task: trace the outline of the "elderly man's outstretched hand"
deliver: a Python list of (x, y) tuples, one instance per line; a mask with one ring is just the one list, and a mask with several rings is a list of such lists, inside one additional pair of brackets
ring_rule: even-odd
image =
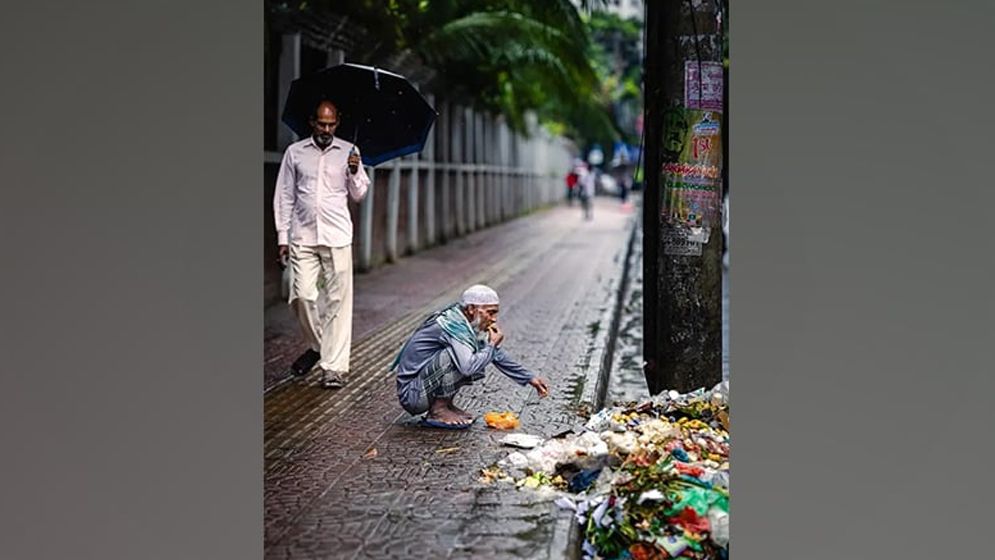
[(549, 388), (547, 382), (543, 379), (539, 377), (534, 377), (530, 382), (529, 380), (529, 385), (533, 386), (536, 390), (540, 397), (546, 397), (549, 393)]

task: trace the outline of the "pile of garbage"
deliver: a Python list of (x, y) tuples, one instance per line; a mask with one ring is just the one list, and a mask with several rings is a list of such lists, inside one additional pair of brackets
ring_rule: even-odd
[(544, 441), (528, 434), (508, 434), (501, 443), (522, 448), (481, 473), (481, 482), (503, 481), (543, 492), (562, 492), (557, 505), (574, 511), (584, 536), (584, 559), (596, 560), (677, 558), (720, 559), (728, 558), (729, 534), (729, 405), (728, 380), (707, 391), (702, 390), (681, 394), (671, 391), (641, 402), (604, 409), (591, 417), (583, 429), (564, 432)]

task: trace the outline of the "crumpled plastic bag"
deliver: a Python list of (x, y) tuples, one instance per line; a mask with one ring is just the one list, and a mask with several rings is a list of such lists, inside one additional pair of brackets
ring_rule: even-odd
[(691, 485), (687, 485), (679, 490), (670, 493), (671, 505), (663, 512), (669, 516), (677, 515), (687, 508), (692, 508), (699, 515), (705, 515), (712, 506), (728, 512), (728, 497), (715, 490)]
[(688, 548), (689, 542), (682, 536), (679, 535), (675, 536), (660, 536), (655, 539), (656, 544), (662, 548), (672, 557), (678, 557)]
[(586, 431), (575, 440), (576, 445), (573, 452), (578, 455), (582, 453), (591, 456), (599, 456), (608, 454), (608, 446), (596, 432)]
[(628, 455), (634, 450), (637, 442), (637, 435), (633, 432), (624, 432), (604, 431), (599, 435), (606, 443), (610, 453), (618, 453), (622, 455)]
[(729, 489), (729, 473), (724, 471), (711, 469), (705, 469), (705, 473), (698, 478), (706, 483), (710, 484), (714, 487), (724, 488), (727, 492)]
[(711, 391), (711, 402), (717, 406), (729, 406), (729, 381), (725, 380), (716, 385)]
[(611, 468), (605, 467), (596, 481), (595, 481), (593, 486), (586, 491), (586, 494), (590, 496), (607, 495), (611, 490), (612, 486), (612, 482), (615, 477), (615, 472)]
[(522, 452), (513, 452), (497, 463), (500, 467), (523, 468), (529, 465), (529, 460)]
[(611, 425), (611, 418), (612, 410), (608, 408), (605, 408), (592, 415), (584, 427), (588, 430), (596, 432), (602, 432), (608, 429)]
[(670, 439), (676, 438), (681, 436), (681, 430), (677, 425), (657, 419), (653, 419), (640, 425), (636, 428), (642, 433), (637, 439), (639, 444), (644, 445), (651, 443), (660, 444)]
[(557, 465), (569, 460), (569, 453), (570, 445), (564, 440), (551, 440), (541, 446), (531, 450), (525, 454), (528, 461), (527, 466), (534, 471), (543, 472), (549, 474), (554, 474)]
[(568, 484), (568, 488), (571, 492), (578, 493), (587, 490), (600, 476), (602, 472), (601, 468), (596, 469), (582, 470), (571, 478)]
[(643, 503), (648, 501), (653, 502), (661, 501), (665, 499), (664, 493), (657, 489), (653, 489), (648, 491), (643, 492), (639, 497), (637, 501), (638, 506), (643, 504)]
[(528, 461), (527, 467), (536, 472), (542, 472), (552, 475), (556, 470), (557, 466), (564, 464), (575, 464), (581, 469), (595, 468), (603, 463), (609, 452), (608, 446), (596, 432), (586, 432), (578, 437), (547, 440), (544, 444), (529, 451), (524, 455)]
[(688, 507), (681, 511), (680, 513), (669, 520), (673, 524), (682, 528), (686, 531), (694, 533), (702, 533), (710, 531), (710, 522), (708, 516), (700, 515), (692, 508)]
[(710, 526), (710, 538), (718, 547), (725, 548), (729, 543), (730, 538), (729, 527), (729, 516), (728, 512), (724, 511), (717, 507), (713, 507), (708, 510), (708, 518)]
[(553, 503), (558, 507), (562, 509), (567, 509), (576, 512), (578, 506), (576, 502), (570, 498), (566, 496), (562, 496)]

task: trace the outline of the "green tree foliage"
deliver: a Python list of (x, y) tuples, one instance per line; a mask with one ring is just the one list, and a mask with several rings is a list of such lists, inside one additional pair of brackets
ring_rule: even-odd
[[(458, 102), (505, 115), (513, 129), (525, 132), (525, 113), (535, 111), (542, 124), (583, 144), (591, 140), (607, 142), (619, 135), (611, 116), (611, 96), (605, 95), (602, 79), (591, 58), (593, 45), (589, 28), (575, 6), (568, 0), (313, 0), (302, 2), (267, 1), (270, 11), (329, 13), (344, 15), (377, 39), (365, 47), (365, 60), (383, 60), (398, 53), (410, 53), (437, 73), (433, 89)], [(582, 8), (601, 6), (605, 0), (584, 0)]]
[[(598, 75), (601, 88), (599, 93), (603, 103), (612, 108), (614, 122), (628, 143), (638, 143), (639, 139), (635, 135), (633, 117), (643, 111), (641, 41), (641, 23), (635, 20), (624, 20), (614, 14), (595, 11), (585, 20), (592, 39), (590, 44), (588, 57), (591, 61)], [(629, 118), (624, 120), (623, 115)]]

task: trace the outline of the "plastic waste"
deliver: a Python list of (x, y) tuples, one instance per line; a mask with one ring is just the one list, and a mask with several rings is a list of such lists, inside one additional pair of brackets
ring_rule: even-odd
[(637, 433), (630, 431), (620, 433), (611, 431), (605, 431), (600, 434), (601, 439), (606, 442), (610, 453), (620, 453), (624, 455), (630, 454), (635, 448), (637, 441)]
[(599, 432), (603, 431), (609, 428), (611, 424), (611, 419), (612, 409), (604, 409), (591, 416), (585, 426), (587, 430)]
[(663, 420), (655, 419), (640, 425), (638, 429), (642, 434), (637, 438), (637, 442), (641, 444), (656, 443), (661, 443), (673, 438), (680, 436), (681, 432), (680, 428), (671, 423), (662, 421)]
[(687, 453), (681, 448), (676, 448), (671, 451), (671, 453), (675, 459), (686, 463), (691, 461)]
[(585, 432), (576, 439), (576, 445), (574, 452), (579, 455), (582, 453), (591, 456), (608, 455), (608, 446), (600, 437), (596, 432)]
[(539, 445), (544, 440), (540, 436), (518, 433), (514, 433), (506, 436), (500, 440), (500, 443), (510, 446), (526, 449), (532, 449)]
[(705, 515), (713, 505), (728, 512), (728, 498), (716, 490), (688, 484), (682, 484), (679, 489), (670, 491), (668, 497), (672, 504), (663, 511), (666, 515), (671, 516), (679, 514), (688, 508), (693, 509), (698, 515)]
[[(689, 393), (665, 392), (638, 403), (629, 403), (601, 410), (589, 417), (584, 430), (567, 430), (522, 451), (514, 451), (498, 464), (508, 468), (509, 480), (538, 493), (558, 493), (557, 507), (572, 510), (574, 519), (583, 527), (585, 558), (647, 558), (689, 556), (701, 559), (715, 560), (728, 559), (729, 531), (729, 385), (726, 380), (709, 390), (700, 389)], [(529, 434), (510, 434), (500, 440), (503, 444), (525, 443)]]
[(593, 469), (583, 470), (576, 474), (569, 482), (568, 489), (572, 492), (578, 493), (588, 489), (597, 479), (603, 470), (599, 468), (600, 469)]
[(553, 503), (558, 507), (562, 509), (566, 509), (574, 511), (578, 510), (576, 502), (570, 498), (566, 496), (562, 496)]
[(678, 515), (673, 517), (670, 521), (675, 525), (681, 527), (686, 531), (694, 533), (704, 533), (710, 530), (709, 518), (698, 514), (693, 508), (689, 507), (681, 511)]
[(656, 539), (656, 543), (667, 552), (670, 557), (678, 557), (687, 549), (689, 544), (688, 541), (681, 536), (672, 536), (661, 536)]
[(654, 489), (649, 491), (643, 492), (637, 500), (637, 504), (641, 505), (645, 502), (649, 501), (654, 502), (663, 500), (665, 497), (663, 493), (660, 490)]
[(724, 548), (729, 544), (730, 535), (729, 532), (729, 516), (728, 512), (715, 507), (709, 509), (707, 516), (710, 524), (710, 539), (718, 546)]
[(529, 463), (528, 459), (522, 452), (513, 452), (504, 459), (498, 462), (498, 465), (503, 467), (522, 468), (526, 467)]

